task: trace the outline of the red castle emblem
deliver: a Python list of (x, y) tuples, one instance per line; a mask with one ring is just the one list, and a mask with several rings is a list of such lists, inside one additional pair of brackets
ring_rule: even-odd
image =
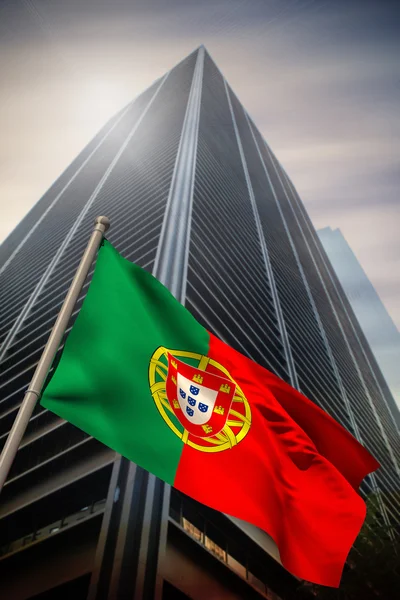
[(214, 436), (224, 429), (235, 393), (236, 385), (229, 379), (191, 366), (178, 360), (168, 352), (168, 373), (166, 381), (166, 392), (169, 403), (180, 423), (190, 434), (202, 438)]

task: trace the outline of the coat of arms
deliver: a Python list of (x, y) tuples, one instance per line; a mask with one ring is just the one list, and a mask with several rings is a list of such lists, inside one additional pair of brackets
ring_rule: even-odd
[(214, 452), (231, 448), (243, 439), (251, 426), (251, 414), (249, 405), (241, 390), (223, 366), (208, 357), (189, 352), (169, 350), (160, 346), (154, 353), (150, 362), (149, 373), (150, 388), (157, 407), (166, 423), (184, 442), (199, 450)]
[(225, 426), (236, 389), (236, 384), (224, 377), (190, 366), (168, 354), (168, 373), (166, 381), (166, 394), (177, 418), (189, 433), (198, 437), (210, 437), (220, 432)]

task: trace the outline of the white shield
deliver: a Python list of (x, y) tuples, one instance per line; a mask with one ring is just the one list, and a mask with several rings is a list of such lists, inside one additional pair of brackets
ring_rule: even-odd
[(203, 425), (211, 418), (218, 392), (190, 380), (185, 377), (178, 372), (177, 377), (177, 398), (183, 413), (190, 422), (197, 425)]

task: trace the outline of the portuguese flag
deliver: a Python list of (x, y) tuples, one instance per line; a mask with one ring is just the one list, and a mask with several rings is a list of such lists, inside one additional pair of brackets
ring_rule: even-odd
[(282, 380), (227, 345), (209, 332), (150, 274), (120, 256), (108, 241), (104, 240), (100, 248), (93, 278), (81, 310), (65, 344), (61, 358), (42, 396), (42, 405), (181, 491), (209, 507), (249, 522), (266, 531), (276, 541), (283, 565), (297, 577), (327, 586), (338, 586), (345, 560), (365, 518), (366, 507), (357, 490), (363, 478), (379, 466), (373, 457), (341, 426), (317, 406)]

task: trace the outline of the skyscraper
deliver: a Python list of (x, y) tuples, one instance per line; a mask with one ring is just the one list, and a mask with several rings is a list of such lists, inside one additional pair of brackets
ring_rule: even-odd
[(397, 404), (393, 403), (391, 407), (398, 426), (400, 427), (400, 415), (398, 407), (400, 403), (400, 334), (396, 326), (375, 289), (345, 238), (340, 230), (327, 227), (318, 231), (319, 238), (332, 264), (354, 312), (368, 341)]
[[(381, 510), (384, 521), (399, 519), (400, 508), (394, 492), (398, 483), (399, 442), (383, 379), (295, 188), (208, 53), (201, 46), (110, 120), (27, 215), (0, 248), (1, 317), (0, 440), (4, 442), (87, 241), (95, 215), (105, 214), (112, 220), (108, 238), (126, 258), (155, 273), (202, 323), (231, 345), (292, 384), (336, 418), (379, 459), (383, 467), (363, 485), (364, 492), (382, 490)], [(290, 596), (297, 583), (270, 555), (275, 553), (267, 536), (251, 527), (208, 510), (178, 493), (52, 414), (37, 405), (0, 500), (0, 538), (3, 544), (0, 565), (0, 589), (12, 599), (67, 597), (98, 599), (109, 598), (257, 598), (262, 594)], [(89, 283), (89, 277), (73, 316), (78, 312)]]

